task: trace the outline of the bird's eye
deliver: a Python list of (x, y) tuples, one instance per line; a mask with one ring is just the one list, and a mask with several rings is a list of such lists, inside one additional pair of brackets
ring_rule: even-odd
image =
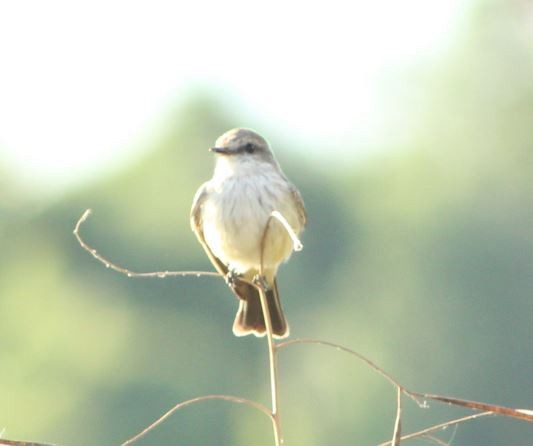
[(252, 153), (254, 152), (256, 148), (254, 144), (252, 143), (248, 143), (244, 146), (244, 150), (248, 153)]

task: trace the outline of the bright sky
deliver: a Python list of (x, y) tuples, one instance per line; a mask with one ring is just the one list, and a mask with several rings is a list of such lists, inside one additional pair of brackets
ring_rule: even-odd
[(0, 2), (0, 164), (6, 163), (24, 179), (47, 189), (58, 189), (134, 157), (170, 108), (192, 88), (205, 85), (222, 92), (239, 114), (289, 136), (289, 140), (318, 141), (317, 147), (344, 140), (371, 144), (384, 129), (386, 104), (382, 96), (384, 82), (393, 73), (437, 55), (450, 43), (465, 8), (461, 0), (345, 1), (312, 2), (284, 1), (255, 2), (248, 0), (198, 1), (30, 1), (19, 0)]

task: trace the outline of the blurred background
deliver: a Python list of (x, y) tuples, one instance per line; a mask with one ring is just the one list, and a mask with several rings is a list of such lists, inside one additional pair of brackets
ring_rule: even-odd
[[(533, 332), (533, 3), (523, 0), (329, 2), (324, 4), (270, 2), (267, 6), (237, 0), (226, 2), (89, 2), (3, 2), (0, 11), (0, 430), (4, 437), (72, 445), (117, 445), (137, 433), (179, 401), (210, 393), (228, 393), (270, 404), (266, 344), (255, 338), (235, 338), (230, 331), (237, 303), (221, 279), (205, 278), (131, 279), (105, 268), (77, 245), (71, 231), (86, 207), (95, 212), (82, 229), (84, 238), (110, 260), (137, 271), (212, 269), (189, 227), (188, 216), (194, 192), (212, 173), (213, 158), (207, 151), (219, 134), (233, 126), (252, 127), (269, 139), (286, 173), (303, 193), (310, 221), (302, 240), (306, 248), (281, 269), (280, 288), (293, 337), (312, 337), (340, 343), (370, 357), (408, 388), (515, 407), (533, 407)], [(374, 445), (391, 437), (395, 407), (395, 389), (354, 359), (319, 346), (294, 346), (280, 353), (281, 407), (287, 445)], [(183, 409), (138, 445), (273, 445), (270, 422), (260, 413), (221, 401)], [(489, 417), (442, 433), (441, 438), (455, 445), (531, 445), (533, 428), (525, 422)], [(434, 404), (427, 411), (406, 403), (405, 433), (468, 413)]]

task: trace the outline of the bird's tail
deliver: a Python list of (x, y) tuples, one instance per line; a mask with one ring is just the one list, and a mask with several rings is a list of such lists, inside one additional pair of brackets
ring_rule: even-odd
[[(258, 336), (264, 336), (266, 333), (266, 328), (259, 293), (257, 289), (251, 285), (242, 282), (234, 288), (240, 299), (239, 306), (233, 326), (233, 333), (237, 336), (245, 336), (251, 334)], [(273, 335), (277, 338), (286, 338), (289, 334), (289, 327), (281, 306), (276, 279), (272, 286), (266, 293), (266, 299), (271, 319)]]

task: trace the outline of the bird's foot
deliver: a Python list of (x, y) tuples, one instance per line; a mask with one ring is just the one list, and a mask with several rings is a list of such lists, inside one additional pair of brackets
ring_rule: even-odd
[(227, 284), (231, 289), (235, 288), (237, 282), (241, 276), (233, 270), (228, 270), (227, 274), (225, 276), (225, 280)]
[(253, 277), (253, 283), (264, 291), (266, 292), (270, 289), (270, 285), (268, 283), (266, 279), (263, 275), (258, 274)]

